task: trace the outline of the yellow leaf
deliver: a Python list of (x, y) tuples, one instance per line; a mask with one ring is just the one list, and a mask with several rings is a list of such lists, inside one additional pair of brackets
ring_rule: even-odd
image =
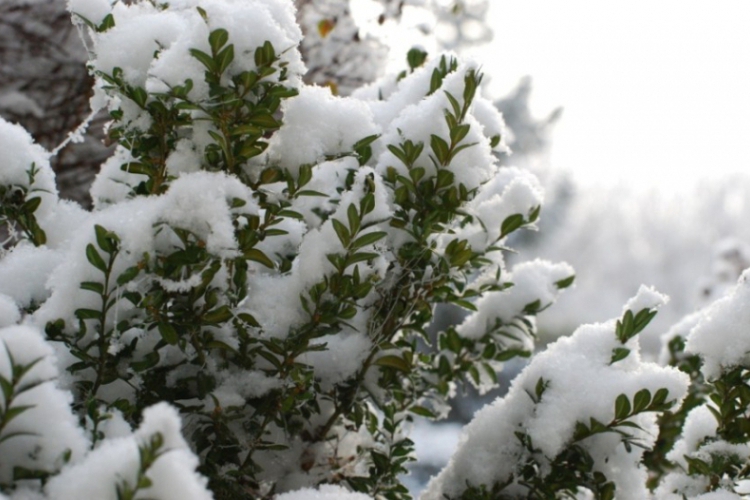
[(323, 19), (318, 24), (318, 30), (321, 37), (324, 38), (334, 29), (335, 25), (335, 21), (327, 19)]

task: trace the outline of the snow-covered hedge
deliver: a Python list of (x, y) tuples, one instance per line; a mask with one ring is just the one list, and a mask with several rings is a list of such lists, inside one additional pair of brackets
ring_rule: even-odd
[[(58, 198), (48, 154), (18, 126), (0, 121), (0, 218), (9, 234), (0, 261), (0, 495), (15, 499), (257, 498), (310, 499), (410, 498), (399, 477), (414, 454), (407, 424), (416, 417), (441, 418), (461, 384), (492, 388), (504, 362), (533, 352), (534, 318), (574, 281), (571, 266), (535, 260), (505, 267), (506, 238), (520, 228), (535, 228), (543, 198), (537, 180), (524, 170), (499, 166), (496, 154), (506, 151), (503, 118), (482, 94), (480, 65), (448, 53), (430, 58), (417, 48), (408, 54), (409, 69), (340, 97), (302, 82), (301, 34), (291, 2), (283, 0), (172, 0), (165, 3), (70, 0), (74, 20), (86, 32), (96, 84), (92, 106), (106, 107), (112, 119), (107, 133), (119, 145), (92, 185), (93, 212)], [(431, 484), (424, 498), (552, 497), (563, 494), (642, 499), (647, 493), (647, 462), (665, 473), (669, 465), (658, 457), (643, 460), (643, 450), (655, 447), (659, 415), (677, 407), (689, 391), (686, 374), (640, 360), (637, 337), (664, 298), (644, 287), (617, 321), (584, 327), (531, 360), (506, 397), (481, 412), (470, 426), (454, 460)], [(690, 392), (692, 402), (714, 389), (718, 426), (712, 428), (701, 413), (690, 413), (685, 428), (697, 428), (674, 448), (686, 450), (683, 476), (671, 471), (659, 488), (692, 495), (700, 489), (733, 488), (733, 476), (707, 457), (748, 458), (739, 442), (747, 428), (736, 407), (745, 403), (745, 357), (716, 354), (699, 340), (713, 325), (708, 319), (692, 333), (686, 347), (706, 356), (706, 381)], [(438, 303), (452, 303), (471, 312), (461, 324), (432, 336), (426, 332)], [(694, 361), (669, 340), (675, 363)], [(732, 303), (716, 306), (722, 315), (733, 315)]]

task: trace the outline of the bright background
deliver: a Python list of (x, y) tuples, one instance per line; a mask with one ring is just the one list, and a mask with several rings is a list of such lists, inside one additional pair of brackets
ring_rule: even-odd
[(641, 0), (613, 1), (491, 0), (490, 17), (495, 36), (490, 48), (479, 55), (493, 79), (491, 86), (494, 96), (506, 95), (524, 74), (533, 76), (532, 111), (541, 118), (560, 105), (565, 109), (553, 135), (551, 163), (556, 168), (572, 169), (578, 183), (610, 185), (620, 183), (682, 191), (699, 180), (750, 169), (750, 1)]

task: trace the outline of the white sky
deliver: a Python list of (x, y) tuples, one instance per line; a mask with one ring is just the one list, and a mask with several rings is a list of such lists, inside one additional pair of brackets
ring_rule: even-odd
[(687, 187), (703, 176), (718, 177), (734, 171), (750, 171), (750, 0), (697, 1), (693, 0), (565, 0), (490, 0), (495, 38), (491, 49), (481, 55), (497, 96), (508, 92), (524, 74), (533, 76), (532, 110), (540, 118), (561, 104), (565, 110), (553, 136), (552, 161), (555, 168), (570, 168), (581, 182), (610, 184), (620, 182), (652, 186), (656, 183), (666, 189)]

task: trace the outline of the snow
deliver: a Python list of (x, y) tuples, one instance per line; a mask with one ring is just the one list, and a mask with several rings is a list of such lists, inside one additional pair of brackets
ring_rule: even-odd
[[(517, 468), (528, 456), (516, 437), (515, 432), (526, 433), (541, 453), (534, 457), (544, 465), (570, 444), (577, 422), (588, 423), (591, 417), (606, 424), (614, 419), (615, 398), (623, 393), (632, 401), (636, 392), (645, 388), (653, 395), (662, 387), (669, 391), (668, 400), (679, 404), (686, 392), (689, 380), (686, 375), (673, 368), (665, 368), (640, 360), (637, 337), (630, 339), (626, 345), (631, 351), (628, 357), (611, 365), (612, 351), (621, 345), (614, 335), (615, 321), (605, 323), (581, 326), (572, 336), (560, 339), (534, 358), (513, 382), (507, 395), (479, 411), (472, 422), (465, 427), (458, 450), (444, 470), (430, 482), (422, 500), (440, 500), (443, 494), (459, 495), (466, 485), (489, 485), (511, 479)], [(638, 500), (646, 497), (645, 482), (646, 472), (639, 464), (642, 452), (638, 447), (627, 453), (616, 434), (604, 433), (579, 442), (595, 458), (598, 469), (616, 483), (618, 498)], [(648, 447), (658, 434), (654, 414), (647, 413), (631, 417), (643, 430), (633, 430), (633, 436)], [(636, 303), (654, 304), (654, 293), (647, 291), (634, 299)], [(532, 398), (541, 379), (548, 387), (536, 403)], [(524, 489), (512, 480), (507, 493), (519, 494)]]
[(0, 294), (0, 328), (1, 328), (13, 325), (19, 322), (21, 315), (19, 310), (13, 298), (3, 294)]
[[(94, 212), (58, 199), (48, 154), (22, 128), (0, 120), (1, 185), (27, 188), (44, 201), (36, 214), (49, 239), (44, 247), (22, 242), (0, 256), (0, 375), (9, 378), (11, 357), (19, 364), (42, 359), (26, 376), (39, 384), (18, 397), (13, 403), (34, 405), (2, 431), (40, 429), (36, 435), (15, 437), (3, 443), (0, 483), (11, 482), (11, 466), (40, 466), (58, 473), (43, 488), (49, 499), (116, 498), (116, 484), (138, 484), (139, 448), (161, 440), (161, 455), (146, 473), (154, 484), (140, 494), (163, 499), (210, 499), (206, 480), (195, 473), (199, 461), (182, 435), (183, 425), (177, 410), (163, 402), (144, 411), (141, 426), (134, 432), (120, 411), (100, 407), (111, 416), (99, 429), (106, 436), (90, 451), (91, 420), (84, 432), (71, 410), (72, 395), (59, 387), (75, 385), (74, 375), (59, 370), (77, 361), (62, 342), (46, 343), (40, 331), (49, 321), (64, 319), (68, 332), (78, 332), (77, 308), (101, 309), (101, 297), (80, 287), (82, 281), (104, 282), (102, 272), (86, 259), (86, 248), (96, 247), (95, 224), (115, 233), (120, 239), (119, 253), (111, 264), (112, 279), (134, 265), (142, 271), (134, 281), (105, 290), (116, 301), (103, 327), (108, 334), (106, 352), (117, 355), (137, 340), (133, 361), (159, 349), (159, 367), (177, 366), (164, 376), (168, 388), (204, 372), (216, 378), (213, 392), (179, 402), (202, 404), (205, 411), (244, 406), (291, 381), (266, 375), (267, 359), (244, 371), (228, 365), (226, 357), (208, 355), (200, 364), (184, 363), (194, 347), (162, 346), (158, 331), (143, 324), (143, 313), (121, 298), (125, 291), (143, 292), (158, 284), (165, 291), (188, 294), (205, 280), (200, 271), (171, 279), (153, 276), (148, 269), (183, 245), (172, 229), (186, 230), (220, 267), (209, 284), (225, 295), (230, 283), (229, 261), (241, 255), (236, 231), (269, 214), (258, 205), (259, 194), (301, 214), (301, 221), (289, 216), (272, 227), (284, 234), (268, 235), (254, 247), (272, 259), (273, 267), (251, 262), (247, 271), (248, 297), (232, 313), (251, 312), (260, 325), (248, 333), (261, 339), (285, 339), (313, 316), (300, 302), (316, 284), (327, 283), (335, 271), (327, 256), (346, 253), (332, 222), (349, 225), (349, 206), (357, 208), (366, 192), (373, 192), (375, 203), (355, 237), (382, 230), (386, 237), (357, 249), (375, 256), (356, 265), (357, 274), (376, 287), (356, 303), (356, 312), (337, 331), (311, 340), (323, 350), (300, 354), (293, 360), (311, 369), (316, 388), (334, 393), (359, 372), (374, 348), (373, 304), (394, 290), (394, 277), (410, 271), (397, 265), (397, 252), (413, 236), (388, 224), (396, 209), (391, 186), (382, 180), (391, 167), (406, 175), (408, 168), (388, 148), (409, 140), (425, 146), (416, 163), (426, 168), (428, 178), (444, 167), (470, 191), (465, 220), (455, 220), (429, 241), (436, 260), (450, 241), (466, 239), (476, 253), (507, 242), (500, 227), (510, 215), (521, 214), (526, 220), (544, 201), (543, 189), (534, 174), (498, 162), (512, 137), (495, 105), (478, 94), (463, 120), (471, 128), (461, 144), (470, 145), (446, 165), (434, 165), (430, 145), (433, 135), (449, 139), (445, 113), (452, 110), (447, 91), (461, 103), (466, 76), (481, 70), (477, 61), (465, 61), (445, 77), (442, 88), (428, 96), (433, 71), (448, 54), (439, 55), (398, 82), (392, 74), (344, 98), (327, 88), (302, 84), (301, 33), (290, 0), (170, 0), (167, 4), (116, 2), (108, 0), (69, 0), (69, 9), (98, 24), (112, 12), (115, 26), (101, 33), (91, 32), (92, 71), (113, 74), (120, 67), (125, 83), (154, 93), (192, 80), (191, 101), (210, 101), (204, 68), (188, 49), (210, 52), (207, 36), (218, 27), (227, 29), (236, 56), (221, 79), (225, 85), (242, 72), (256, 70), (254, 49), (269, 40), (290, 75), (286, 84), (300, 93), (282, 104), (283, 127), (268, 138), (269, 150), (242, 167), (255, 181), (261, 168), (277, 166), (299, 177), (302, 165), (312, 167), (312, 179), (304, 188), (326, 196), (293, 196), (284, 182), (263, 185), (256, 194), (235, 176), (201, 171), (212, 127), (201, 112), (192, 112), (193, 124), (179, 129), (164, 165), (171, 179), (165, 194), (138, 198), (133, 190), (146, 177), (122, 171), (121, 166), (136, 159), (121, 145), (103, 167), (93, 187)], [(623, 344), (615, 337), (616, 320), (582, 326), (535, 357), (512, 384), (509, 394), (481, 411), (462, 433), (457, 451), (444, 471), (431, 482), (425, 500), (460, 494), (465, 485), (491, 484), (513, 478), (519, 464), (532, 458), (540, 463), (540, 474), (548, 473), (550, 461), (573, 442), (576, 425), (594, 418), (606, 424), (614, 420), (615, 397), (623, 393), (631, 402), (638, 391), (668, 389), (670, 401), (680, 402), (687, 390), (688, 378), (677, 370), (643, 361), (638, 337)], [(289, 444), (289, 450), (266, 450), (263, 479), (282, 492), (276, 500), (363, 500), (370, 497), (333, 485), (303, 488), (331, 478), (333, 463), (342, 477), (368, 474), (367, 452), (379, 446), (364, 428), (347, 421), (331, 430), (327, 441), (311, 442), (286, 435), (287, 429), (270, 425), (264, 439)], [(502, 252), (496, 252), (486, 273), (466, 277), (468, 289), (513, 283), (509, 289), (487, 292), (456, 330), (467, 339), (476, 339), (528, 316), (531, 304), (544, 309), (558, 298), (561, 281), (573, 276), (571, 265), (539, 259), (506, 267)], [(750, 274), (745, 274), (729, 296), (668, 330), (665, 341), (678, 335), (687, 339), (688, 351), (703, 356), (706, 378), (717, 377), (724, 368), (749, 363), (750, 339), (743, 330), (750, 319)], [(617, 434), (609, 432), (577, 442), (595, 459), (596, 468), (616, 483), (618, 499), (646, 498), (642, 449), (626, 450)], [(717, 430), (705, 406), (690, 413), (683, 436), (669, 457), (685, 468), (684, 456), (750, 456), (750, 446), (703, 441)], [(140, 106), (107, 90), (100, 77), (92, 104), (123, 112), (123, 128), (130, 132), (148, 129), (152, 120)], [(703, 481), (674, 473), (663, 484), (664, 499), (677, 490), (701, 498), (730, 498), (724, 490), (702, 495)], [(96, 395), (104, 403), (132, 397), (142, 380), (133, 370), (131, 380), (105, 384)], [(623, 311), (657, 310), (668, 299), (653, 288), (642, 286)], [(652, 446), (658, 433), (655, 413), (631, 417), (642, 430), (626, 428), (640, 444)], [(433, 466), (448, 454), (453, 443), (423, 438), (417, 450)], [(241, 344), (234, 324), (228, 323), (204, 330), (233, 349)], [(375, 134), (372, 158), (362, 167), (352, 150), (357, 142)], [(319, 394), (322, 411), (302, 424), (317, 429), (333, 411), (334, 403)], [(721, 252), (722, 264), (715, 274), (733, 276), (733, 243)], [(37, 109), (19, 95), (3, 94), (0, 105)], [(517, 440), (518, 431), (528, 436), (539, 452), (528, 452)], [(378, 392), (376, 368), (366, 374), (366, 389)], [(80, 343), (90, 342), (98, 334), (91, 319)], [(506, 347), (533, 349), (531, 334)], [(12, 499), (41, 497), (22, 488), (13, 493)], [(613, 364), (613, 351), (624, 347), (629, 355)], [(511, 495), (525, 492), (517, 479), (507, 490)], [(321, 46), (318, 58), (334, 57), (331, 46)], [(421, 285), (431, 284), (433, 268), (427, 266)], [(32, 183), (26, 175), (32, 164), (40, 170)], [(311, 7), (304, 13), (310, 20), (324, 11)], [(138, 319), (138, 326), (121, 329), (121, 321)], [(279, 262), (290, 260), (290, 270), (281, 273)], [(186, 419), (187, 436), (197, 423)], [(61, 458), (65, 450), (72, 451), (69, 464)], [(332, 38), (345, 32), (343, 21)], [(596, 232), (583, 221), (586, 233)], [(354, 273), (353, 264), (341, 272)]]
[(720, 490), (713, 491), (696, 496), (693, 500), (740, 500), (744, 497), (732, 492), (722, 489), (718, 489)]
[(156, 434), (161, 437), (163, 444), (159, 449), (161, 453), (151, 467), (145, 473), (152, 483), (144, 492), (147, 496), (164, 500), (207, 500), (213, 497), (206, 488), (206, 480), (193, 472), (198, 465), (198, 459), (190, 450), (180, 432), (181, 424), (177, 411), (165, 403), (160, 403), (145, 410), (142, 424), (132, 436), (109, 439), (87, 455), (82, 462), (64, 469), (61, 473), (50, 480), (46, 488), (49, 500), (65, 500), (73, 498), (94, 498), (104, 500), (116, 500), (118, 496), (114, 485), (126, 483), (132, 487), (136, 486), (140, 463), (138, 448), (149, 444)]
[(112, 1), (108, 0), (68, 0), (68, 9), (71, 13), (78, 14), (82, 16), (95, 25), (98, 26), (103, 22), (104, 17), (112, 11)]
[(372, 350), (372, 343), (365, 333), (359, 332), (351, 332), (321, 337), (316, 343), (325, 344), (326, 350), (306, 353), (301, 357), (301, 361), (314, 367), (316, 376), (321, 380), (321, 386), (323, 390), (328, 390), (336, 384), (343, 382), (353, 376), (361, 368), (364, 361)]
[(127, 199), (134, 188), (141, 182), (146, 180), (146, 175), (135, 174), (123, 171), (120, 166), (135, 161), (129, 150), (122, 146), (117, 146), (112, 154), (102, 165), (92, 185), (90, 192), (95, 208), (101, 209), (109, 205), (123, 201)]
[(623, 312), (629, 310), (636, 314), (643, 310), (653, 311), (668, 303), (669, 297), (656, 291), (653, 287), (648, 287), (642, 284), (636, 295), (627, 302), (623, 308)]
[(688, 464), (685, 459), (685, 455), (692, 456), (699, 448), (706, 438), (714, 436), (718, 427), (718, 423), (709, 409), (704, 404), (690, 411), (686, 418), (681, 435), (681, 439), (676, 442), (674, 447), (666, 457), (687, 471)]
[[(478, 300), (476, 306), (478, 310), (467, 317), (457, 328), (457, 332), (463, 336), (475, 339), (481, 338), (486, 332), (494, 329), (497, 319), (506, 325), (522, 314), (526, 306), (539, 299), (540, 309), (554, 302), (560, 292), (555, 283), (573, 275), (574, 271), (570, 266), (564, 263), (553, 264), (547, 261), (536, 260), (519, 264), (513, 268), (510, 273), (506, 273), (504, 280), (514, 283), (513, 287), (502, 291), (488, 292)], [(525, 344), (526, 348), (532, 347)]]
[(281, 494), (276, 497), (276, 500), (371, 500), (373, 498), (361, 493), (351, 492), (340, 486), (332, 485), (321, 485), (318, 489), (306, 488), (291, 492)]
[[(0, 149), (3, 153), (3, 167), (0, 171), (0, 186), (14, 186), (26, 189), (28, 193), (26, 199), (37, 197), (41, 198), (41, 204), (35, 213), (37, 218), (46, 216), (53, 211), (57, 197), (57, 191), (54, 174), (49, 164), (49, 154), (40, 146), (35, 144), (30, 134), (19, 125), (11, 124), (0, 117)], [(32, 168), (37, 170), (32, 183), (30, 179), (30, 172)]]
[[(53, 350), (36, 329), (25, 326), (9, 326), (0, 330), (0, 376), (9, 381), (13, 380), (11, 362), (17, 366), (25, 366), (37, 362), (14, 386), (13, 396), (10, 408), (29, 406), (20, 416), (6, 423), (0, 433), (3, 440), (3, 459), (0, 463), (0, 482), (6, 484), (12, 482), (14, 466), (34, 470), (56, 471), (63, 465), (64, 454), (69, 452), (74, 463), (85, 454), (89, 444), (70, 408), (72, 395), (57, 388), (55, 382), (58, 373), (54, 360)], [(3, 398), (3, 411), (7, 409), (9, 403)]]
[(670, 363), (671, 353), (670, 354), (669, 342), (678, 337), (684, 340), (686, 340), (690, 332), (698, 323), (702, 317), (702, 311), (697, 311), (686, 316), (671, 327), (661, 337), (661, 348), (658, 359), (659, 364), (666, 365)]
[[(564, 178), (557, 186), (545, 181), (546, 199), (541, 213), (540, 232), (529, 236), (530, 244), (522, 250), (526, 257), (535, 256), (553, 261), (567, 260), (575, 269), (586, 270), (578, 275), (576, 289), (567, 294), (539, 320), (540, 332), (552, 338), (572, 332), (580, 323), (601, 321), (616, 314), (641, 283), (651, 284), (670, 296), (670, 301), (641, 338), (645, 353), (656, 358), (660, 348), (659, 336), (683, 317), (723, 296), (735, 283), (742, 270), (750, 264), (745, 257), (750, 236), (746, 223), (749, 214), (750, 184), (745, 176), (709, 179), (679, 197), (656, 188), (640, 192), (622, 187), (598, 188), (577, 185)], [(520, 158), (515, 153), (507, 161), (516, 164)]]
[(368, 136), (380, 134), (380, 127), (375, 124), (371, 111), (363, 102), (355, 99), (335, 97), (327, 87), (306, 86), (300, 89), (300, 95), (281, 104), (285, 125), (271, 140), (269, 146), (269, 156), (271, 160), (295, 174), (302, 164), (314, 164), (329, 156), (352, 152), (354, 143)]
[(702, 372), (707, 379), (711, 380), (719, 377), (722, 371), (735, 366), (748, 364), (747, 353), (750, 349), (750, 337), (747, 333), (746, 325), (750, 322), (750, 271), (744, 271), (733, 291), (723, 298), (719, 299), (706, 309), (698, 323), (691, 331), (687, 341), (686, 348), (687, 352), (700, 355), (703, 361)]
[(281, 387), (281, 381), (276, 378), (271, 378), (260, 371), (255, 370), (251, 371), (233, 371), (225, 373), (219, 373), (220, 378), (224, 379), (212, 394), (219, 400), (221, 407), (228, 407), (234, 405), (239, 406), (243, 406), (247, 399), (254, 399), (259, 398), (266, 394), (267, 392)]
[[(407, 95), (397, 92), (384, 102), (373, 100), (372, 105), (377, 121), (382, 124), (384, 132), (381, 140), (383, 145), (398, 145), (408, 139), (415, 143), (422, 142), (425, 146), (419, 158), (415, 163), (425, 168), (428, 176), (436, 175), (436, 170), (429, 158), (433, 154), (430, 147), (431, 135), (436, 135), (450, 142), (448, 126), (444, 120), (434, 118), (444, 116), (445, 111), (452, 110), (448, 97), (442, 91), (450, 92), (461, 103), (465, 76), (468, 72), (478, 70), (477, 65), (473, 63), (462, 63), (456, 70), (445, 77), (441, 90), (428, 96), (424, 96), (429, 90), (429, 85), (421, 96)], [(488, 180), (496, 173), (496, 168), (489, 144), (489, 138), (482, 133), (483, 128), (472, 114), (468, 113), (464, 122), (472, 126), (467, 136), (462, 140), (460, 144), (475, 144), (458, 153), (447, 168), (455, 175), (454, 185), (464, 184), (470, 191)], [(389, 167), (394, 167), (403, 175), (408, 175), (406, 168), (396, 156), (387, 149), (379, 155), (376, 170), (384, 175)], [(436, 63), (418, 69), (414, 74), (406, 78), (402, 82), (415, 78), (424, 78), (431, 73)], [(419, 89), (418, 85), (413, 85), (410, 89)]]

